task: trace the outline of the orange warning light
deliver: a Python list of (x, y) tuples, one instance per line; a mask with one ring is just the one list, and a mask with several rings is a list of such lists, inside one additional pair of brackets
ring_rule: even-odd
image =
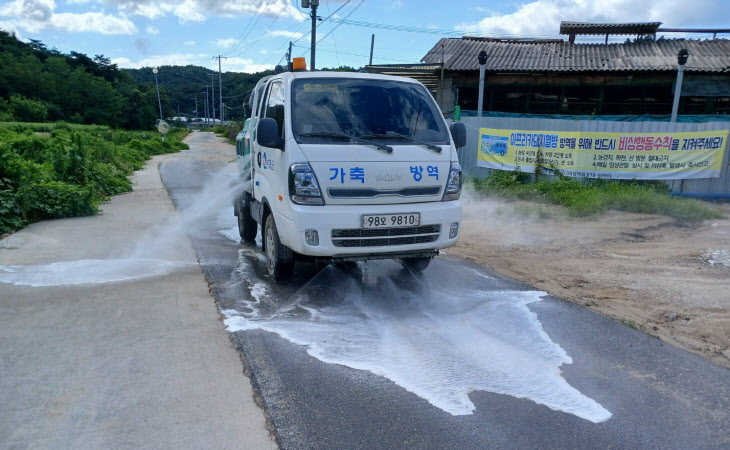
[(299, 70), (307, 70), (306, 63), (306, 61), (304, 57), (294, 57), (292, 61), (292, 70), (296, 71)]
[(283, 201), (283, 197), (282, 195), (278, 195), (278, 199), (281, 201)]

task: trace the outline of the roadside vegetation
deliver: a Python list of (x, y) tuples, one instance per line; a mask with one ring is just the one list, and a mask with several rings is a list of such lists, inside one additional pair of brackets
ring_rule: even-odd
[(184, 129), (171, 129), (164, 144), (159, 133), (151, 131), (136, 131), (114, 130), (104, 126), (87, 126), (62, 123), (49, 124), (15, 123), (0, 123), (0, 221), (0, 234), (17, 230), (28, 224), (39, 220), (91, 215), (99, 212), (99, 205), (113, 195), (131, 191), (133, 186), (127, 177), (134, 171), (141, 168), (152, 155), (176, 152), (189, 147), (181, 140), (188, 132)]
[(639, 213), (664, 215), (687, 221), (696, 221), (723, 217), (720, 213), (703, 202), (697, 200), (672, 197), (664, 183), (658, 182), (590, 180), (582, 182), (576, 179), (558, 175), (558, 179), (547, 179), (543, 176), (534, 177), (530, 174), (521, 172), (519, 168), (513, 171), (495, 171), (488, 178), (470, 180), (477, 192), (485, 195), (524, 200), (560, 205), (566, 208), (568, 214), (574, 217), (595, 217), (609, 210), (614, 210)]

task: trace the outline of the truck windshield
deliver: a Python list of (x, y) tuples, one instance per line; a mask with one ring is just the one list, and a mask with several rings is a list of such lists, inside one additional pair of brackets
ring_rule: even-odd
[(338, 78), (309, 78), (296, 80), (292, 84), (292, 123), (294, 138), (301, 143), (324, 143), (341, 144), (351, 138), (350, 143), (363, 143), (357, 138), (374, 139), (384, 143), (414, 145), (421, 143), (436, 144), (447, 144), (449, 140), (448, 132), (437, 108), (430, 95), (422, 86), (411, 83), (386, 80)]

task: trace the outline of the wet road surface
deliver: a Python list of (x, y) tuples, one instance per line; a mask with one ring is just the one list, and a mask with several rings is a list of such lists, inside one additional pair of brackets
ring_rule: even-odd
[[(727, 448), (730, 444), (730, 371), (583, 308), (543, 294), (463, 260), (447, 256), (436, 258), (420, 278), (405, 271), (392, 261), (373, 261), (346, 268), (328, 267), (318, 273), (313, 265), (298, 263), (293, 281), (277, 285), (269, 280), (260, 247), (232, 240), (234, 220), (231, 209), (200, 218), (189, 230), (202, 267), (234, 338), (278, 441), (283, 448), (371, 448), (394, 447), (425, 448), (544, 447), (551, 448)], [(224, 163), (204, 159), (204, 151), (195, 144), (212, 140), (211, 134), (194, 134), (185, 160), (169, 161), (160, 167), (162, 178), (178, 208), (184, 210), (199, 201), (199, 195), (219, 177)]]

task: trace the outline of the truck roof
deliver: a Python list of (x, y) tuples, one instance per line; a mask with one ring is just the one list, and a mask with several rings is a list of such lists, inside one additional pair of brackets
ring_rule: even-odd
[(299, 71), (297, 72), (282, 72), (281, 74), (273, 75), (272, 78), (280, 78), (284, 80), (314, 78), (338, 78), (359, 79), (382, 80), (405, 82), (417, 84), (421, 84), (418, 81), (410, 78), (396, 76), (358, 72), (317, 71)]

